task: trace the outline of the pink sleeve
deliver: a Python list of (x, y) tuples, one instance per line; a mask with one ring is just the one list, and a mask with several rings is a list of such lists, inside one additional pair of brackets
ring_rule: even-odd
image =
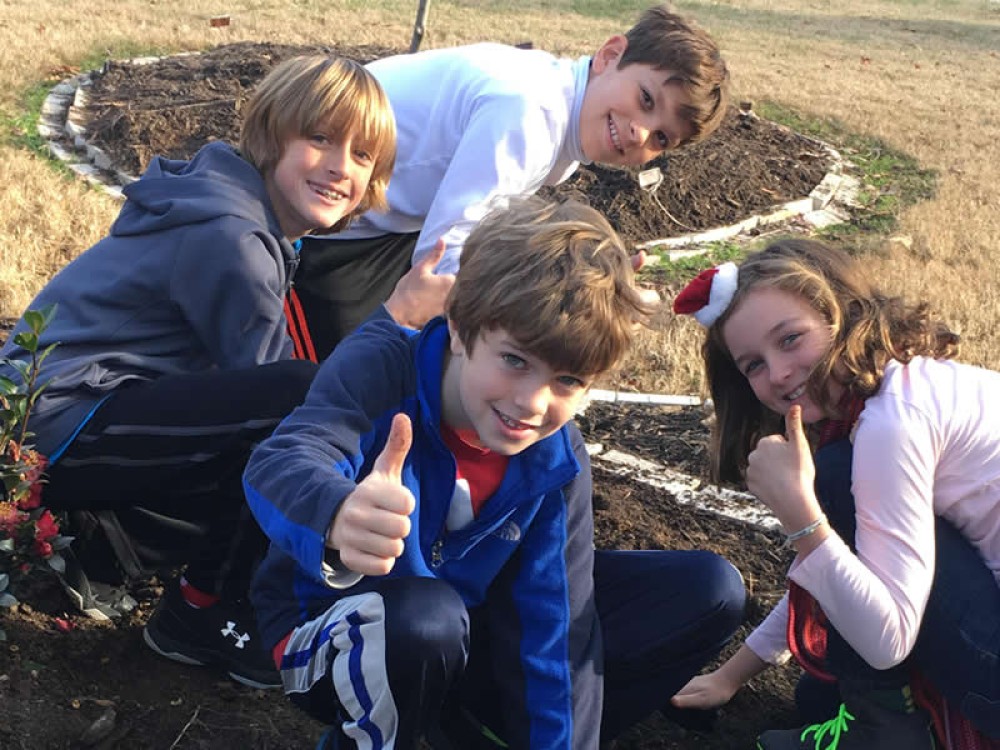
[(933, 498), (934, 476), (938, 452), (934, 432), (920, 414), (894, 399), (869, 399), (854, 442), (853, 488), (857, 523), (855, 556), (844, 541), (834, 535), (793, 566), (790, 577), (813, 594), (839, 633), (869, 664), (878, 669), (888, 669), (904, 660), (915, 644), (933, 578), (935, 553)]

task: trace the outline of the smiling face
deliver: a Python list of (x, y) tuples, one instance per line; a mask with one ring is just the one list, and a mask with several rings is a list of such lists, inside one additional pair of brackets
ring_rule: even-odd
[[(737, 368), (747, 379), (758, 400), (774, 412), (785, 416), (793, 404), (801, 404), (804, 423), (814, 423), (828, 416), (807, 392), (808, 380), (815, 366), (827, 352), (831, 344), (830, 327), (820, 314), (800, 296), (774, 287), (760, 287), (749, 291), (730, 314), (722, 329), (723, 338)], [(841, 388), (834, 383), (830, 389), (835, 402), (839, 400)]]
[(592, 60), (590, 75), (580, 113), (580, 138), (584, 153), (589, 160), (600, 163), (623, 166), (637, 166), (684, 142), (691, 136), (692, 126), (679, 114), (685, 98), (681, 83), (671, 80), (672, 71), (656, 70), (648, 64), (634, 63), (619, 69), (618, 63), (628, 44), (624, 36), (614, 36), (602, 46)]
[(474, 430), (481, 446), (503, 455), (515, 455), (556, 432), (573, 417), (590, 384), (590, 379), (568, 373), (555, 371), (539, 358), (526, 352), (502, 328), (481, 333), (470, 352), (462, 343), (457, 333), (451, 329), (451, 354), (445, 371), (442, 396), (442, 419), (456, 430)]
[(308, 137), (293, 137), (286, 141), (281, 156), (274, 168), (265, 178), (270, 199), (283, 231), (288, 238), (293, 240), (312, 230), (331, 227), (357, 207), (368, 189), (374, 165), (372, 154), (349, 136), (340, 141), (322, 132)]

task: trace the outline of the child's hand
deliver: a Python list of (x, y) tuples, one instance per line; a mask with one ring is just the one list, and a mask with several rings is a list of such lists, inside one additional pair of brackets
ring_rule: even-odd
[(770, 665), (759, 657), (744, 643), (737, 651), (718, 668), (706, 674), (695, 676), (671, 698), (671, 704), (678, 708), (710, 709), (720, 706), (729, 701), (736, 692), (751, 679), (766, 669)]
[(671, 704), (680, 709), (712, 709), (725, 704), (731, 699), (740, 686), (731, 684), (720, 675), (720, 671), (716, 670), (707, 674), (695, 676), (670, 699)]
[(414, 328), (420, 328), (430, 319), (443, 313), (445, 300), (455, 281), (455, 274), (435, 274), (434, 269), (443, 257), (445, 250), (444, 240), (439, 240), (434, 249), (400, 279), (390, 297), (385, 304), (388, 311), (399, 324)]
[(402, 484), (402, 469), (412, 442), (412, 427), (409, 416), (398, 414), (394, 417), (385, 447), (375, 462), (372, 470), (343, 501), (327, 534), (327, 546), (339, 551), (341, 563), (351, 570), (366, 575), (384, 575), (390, 572), (396, 560), (404, 551), (404, 540), (410, 532), (411, 524), (409, 517), (415, 507), (415, 499), (412, 492)]
[(763, 437), (749, 457), (746, 479), (749, 490), (775, 514), (786, 531), (790, 533), (807, 526), (820, 516), (821, 512), (814, 490), (815, 469), (810, 448), (802, 423), (800, 405), (792, 406), (785, 418), (786, 436), (774, 435)]

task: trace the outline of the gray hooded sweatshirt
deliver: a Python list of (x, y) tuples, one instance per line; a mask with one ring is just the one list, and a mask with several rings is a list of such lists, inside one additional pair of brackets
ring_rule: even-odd
[[(127, 199), (109, 235), (68, 264), (45, 286), (28, 308), (36, 311), (57, 303), (57, 313), (43, 336), (42, 346), (59, 342), (43, 366), (39, 382), (49, 383), (33, 410), (29, 424), (35, 447), (54, 461), (105, 397), (125, 383), (214, 368), (239, 369), (290, 358), (293, 346), (286, 332), (283, 304), (298, 260), (292, 244), (284, 237), (270, 203), (261, 173), (230, 146), (218, 141), (203, 147), (190, 162), (157, 158), (139, 180), (123, 189)], [(28, 352), (14, 344), (14, 335), (26, 328), (22, 318), (0, 353), (2, 357), (28, 360)], [(19, 383), (19, 377), (10, 364), (0, 364), (0, 373)]]

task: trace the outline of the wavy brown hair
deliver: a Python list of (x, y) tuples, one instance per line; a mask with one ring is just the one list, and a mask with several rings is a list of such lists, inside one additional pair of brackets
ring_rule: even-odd
[(679, 145), (693, 144), (704, 140), (720, 126), (725, 116), (729, 100), (730, 74), (717, 44), (710, 35), (693, 21), (676, 14), (666, 3), (648, 8), (643, 12), (635, 25), (625, 34), (628, 44), (618, 64), (618, 69), (633, 64), (646, 64), (658, 71), (670, 71), (672, 75), (670, 81), (680, 86), (686, 99), (680, 111), (681, 117), (691, 125), (691, 135)]
[(712, 434), (712, 477), (717, 481), (738, 481), (743, 477), (749, 454), (762, 436), (783, 431), (783, 418), (759, 403), (747, 380), (734, 363), (722, 337), (723, 326), (747, 294), (756, 288), (771, 287), (800, 296), (826, 321), (831, 333), (831, 348), (817, 364), (808, 382), (809, 393), (827, 414), (837, 415), (840, 406), (831, 395), (831, 383), (842, 385), (845, 395), (864, 399), (878, 392), (889, 360), (905, 363), (920, 355), (945, 360), (957, 356), (959, 336), (933, 315), (927, 302), (911, 304), (900, 297), (887, 295), (874, 285), (862, 264), (844, 252), (814, 240), (785, 238), (746, 258), (739, 268), (737, 291), (726, 312), (709, 328), (701, 351), (716, 416)]
[(582, 376), (597, 376), (613, 367), (629, 349), (637, 324), (646, 320), (652, 312), (635, 285), (631, 260), (617, 233), (599, 212), (578, 202), (551, 203), (537, 198), (518, 198), (504, 208), (494, 209), (473, 229), (464, 245), (456, 280), (446, 302), (446, 312), (466, 349), (471, 353), (480, 333), (501, 328), (525, 349), (554, 368)]

